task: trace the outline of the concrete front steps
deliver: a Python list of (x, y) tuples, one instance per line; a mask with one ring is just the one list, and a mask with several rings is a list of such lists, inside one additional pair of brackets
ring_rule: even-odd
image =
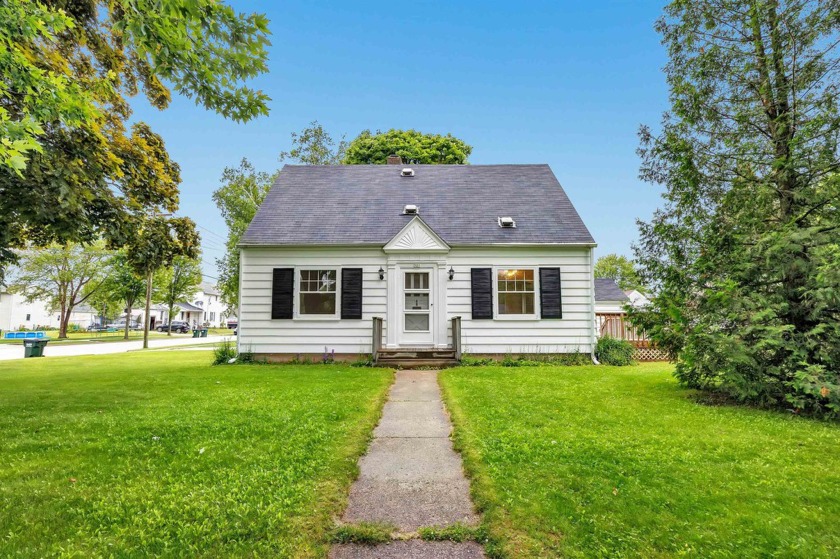
[(375, 358), (376, 364), (381, 366), (408, 369), (420, 367), (435, 367), (442, 368), (454, 366), (459, 363), (454, 348), (428, 348), (418, 347), (411, 348), (381, 349), (377, 351)]

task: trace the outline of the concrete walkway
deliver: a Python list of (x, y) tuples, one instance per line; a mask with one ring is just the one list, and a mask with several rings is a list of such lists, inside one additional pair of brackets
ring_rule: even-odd
[[(143, 348), (142, 339), (125, 342), (95, 342), (80, 344), (70, 344), (66, 345), (48, 343), (44, 352), (44, 357), (56, 357), (103, 354), (122, 353)], [(230, 338), (235, 344), (235, 336), (209, 336), (205, 338), (193, 338), (189, 336), (180, 336), (164, 339), (149, 339), (149, 348), (157, 349), (166, 348), (175, 348), (186, 345), (217, 343)], [(4, 360), (23, 359), (24, 355), (23, 341), (19, 343), (9, 344), (0, 344), (0, 361)]]
[[(343, 518), (344, 523), (371, 522), (393, 524), (403, 533), (412, 533), (423, 527), (442, 527), (454, 524), (478, 525), (479, 520), (469, 496), (469, 483), (463, 474), (461, 458), (453, 449), (450, 439), (451, 424), (443, 406), (437, 380), (437, 371), (399, 371), (368, 451), (360, 460), (360, 476), (351, 488), (348, 506)], [(469, 559), (485, 557), (481, 546), (475, 543), (426, 542), (414, 539), (373, 546), (346, 544), (334, 546), (330, 554), (331, 559), (355, 559), (403, 557), (419, 559), (432, 558)]]

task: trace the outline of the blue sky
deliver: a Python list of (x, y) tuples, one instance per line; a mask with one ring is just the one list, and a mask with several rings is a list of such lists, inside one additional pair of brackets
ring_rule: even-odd
[(667, 60), (653, 25), (664, 3), (640, 1), (583, 2), (300, 2), (234, 1), (237, 10), (264, 12), (271, 21), (270, 72), (251, 83), (271, 96), (270, 116), (239, 125), (194, 105), (190, 99), (178, 98), (162, 113), (137, 100), (135, 118), (148, 122), (164, 137), (170, 152), (182, 167), (181, 213), (197, 221), (204, 240), (204, 271), (212, 281), (225, 234), (224, 224), (210, 197), (225, 166), (234, 166), (245, 156), (264, 171), (279, 168), (277, 153), (290, 147), (290, 134), (318, 119), (334, 137), (346, 134), (350, 140), (363, 129), (414, 128), (424, 132), (452, 133), (474, 147), (470, 163), (549, 163), (599, 244), (597, 254), (618, 253), (631, 255), (630, 245), (637, 237), (635, 218), (647, 219), (659, 203), (659, 188), (638, 181), (637, 132), (639, 124), (656, 125), (667, 106), (667, 91), (661, 70)]

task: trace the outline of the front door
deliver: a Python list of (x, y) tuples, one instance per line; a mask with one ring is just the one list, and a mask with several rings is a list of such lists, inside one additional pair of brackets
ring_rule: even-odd
[(434, 341), (432, 328), (434, 324), (433, 313), (433, 296), (432, 292), (433, 280), (431, 270), (423, 271), (412, 270), (403, 272), (402, 282), (403, 290), (401, 300), (401, 327), (400, 346), (432, 346)]

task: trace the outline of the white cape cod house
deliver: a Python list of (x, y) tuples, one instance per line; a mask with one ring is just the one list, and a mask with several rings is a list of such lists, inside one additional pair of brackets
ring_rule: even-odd
[(548, 165), (438, 165), (286, 166), (282, 170), (241, 241), (239, 349), (270, 360), (321, 359), (325, 353), (338, 359), (353, 359), (372, 353), (384, 360), (400, 358), (455, 359), (462, 353), (487, 355), (592, 352), (595, 344), (593, 261), (595, 242)]

